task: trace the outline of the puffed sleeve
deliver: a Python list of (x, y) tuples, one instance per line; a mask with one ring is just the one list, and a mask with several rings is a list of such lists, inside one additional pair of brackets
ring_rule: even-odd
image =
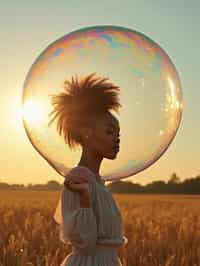
[[(80, 252), (84, 254), (92, 254), (96, 248), (97, 232), (97, 227), (96, 218), (92, 207), (94, 202), (96, 191), (96, 182), (92, 178), (88, 177), (89, 191), (90, 195), (91, 207), (87, 208), (80, 207), (80, 196), (78, 192), (74, 192), (70, 190), (64, 186), (61, 192), (60, 200), (57, 208), (61, 209), (60, 210), (60, 238), (64, 243), (69, 242)], [(56, 218), (56, 214), (58, 216), (59, 211), (57, 210), (54, 218)], [(78, 173), (81, 174), (80, 170)]]

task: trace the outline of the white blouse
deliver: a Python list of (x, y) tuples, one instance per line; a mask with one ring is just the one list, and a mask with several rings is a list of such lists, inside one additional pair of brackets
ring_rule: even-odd
[(86, 176), (88, 180), (90, 197), (91, 203), (91, 207), (87, 208), (80, 208), (80, 198), (79, 193), (71, 191), (64, 186), (62, 189), (58, 206), (54, 215), (54, 219), (60, 224), (60, 239), (65, 243), (71, 244), (72, 246), (82, 254), (89, 255), (93, 254), (97, 244), (127, 244), (127, 239), (124, 235), (124, 229), (120, 212), (112, 196), (112, 194), (106, 187), (103, 180), (98, 176), (97, 176), (86, 167), (81, 166), (77, 166), (70, 171), (76, 175), (82, 175)]

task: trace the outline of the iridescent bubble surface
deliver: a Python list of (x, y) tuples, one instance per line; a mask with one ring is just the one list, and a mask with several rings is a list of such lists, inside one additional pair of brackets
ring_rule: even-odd
[(120, 87), (120, 102), (122, 106), (119, 115), (113, 112), (120, 122), (121, 134), (120, 150), (115, 160), (104, 159), (101, 165), (100, 174), (106, 180), (119, 179), (133, 175), (145, 169), (158, 160), (167, 149), (175, 136), (181, 121), (183, 105), (181, 83), (176, 68), (167, 54), (158, 44), (143, 34), (126, 28), (114, 26), (95, 26), (81, 29), (70, 33), (62, 37), (51, 44), (40, 54), (31, 67), (24, 83), (22, 104), (23, 108), (23, 122), (28, 137), (34, 147), (40, 154), (57, 172), (64, 176), (71, 168), (76, 166), (80, 159), (81, 149), (73, 151), (66, 145), (63, 138), (58, 135), (55, 124), (48, 126), (49, 119), (48, 115), (52, 110), (50, 95), (60, 93), (63, 89), (64, 80), (69, 79), (76, 74), (83, 76), (95, 72), (100, 76), (109, 78), (112, 82)]

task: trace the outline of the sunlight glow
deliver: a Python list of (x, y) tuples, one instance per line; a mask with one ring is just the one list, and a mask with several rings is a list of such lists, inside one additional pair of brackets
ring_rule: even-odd
[(43, 108), (41, 104), (39, 102), (35, 101), (27, 101), (24, 105), (22, 109), (22, 115), (25, 121), (29, 122), (30, 123), (36, 123), (42, 119), (42, 113)]

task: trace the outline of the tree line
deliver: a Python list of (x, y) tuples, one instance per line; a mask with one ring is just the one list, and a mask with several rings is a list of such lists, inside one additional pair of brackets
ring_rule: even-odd
[[(171, 194), (171, 193), (176, 194), (200, 194), (200, 176), (192, 178), (188, 178), (181, 182), (179, 178), (176, 173), (173, 173), (167, 182), (160, 180), (152, 182), (145, 185), (138, 184), (130, 181), (120, 181), (122, 180), (110, 182), (107, 186), (109, 190), (113, 193), (132, 193), (137, 194), (141, 193), (143, 194), (148, 193)], [(22, 184), (9, 184), (5, 182), (0, 182), (0, 189), (23, 190), (51, 190), (49, 191), (60, 190), (63, 186), (63, 182), (62, 184), (54, 180), (50, 180), (45, 184), (31, 184), (26, 185)]]
[(143, 194), (147, 193), (170, 194), (200, 194), (200, 176), (199, 176), (192, 178), (188, 178), (181, 182), (179, 177), (174, 173), (173, 173), (170, 178), (167, 182), (158, 180), (159, 181), (154, 181), (145, 185), (142, 185), (130, 182), (125, 182), (119, 181), (113, 182), (109, 184), (109, 189), (114, 193), (132, 193), (137, 194), (141, 193)]

